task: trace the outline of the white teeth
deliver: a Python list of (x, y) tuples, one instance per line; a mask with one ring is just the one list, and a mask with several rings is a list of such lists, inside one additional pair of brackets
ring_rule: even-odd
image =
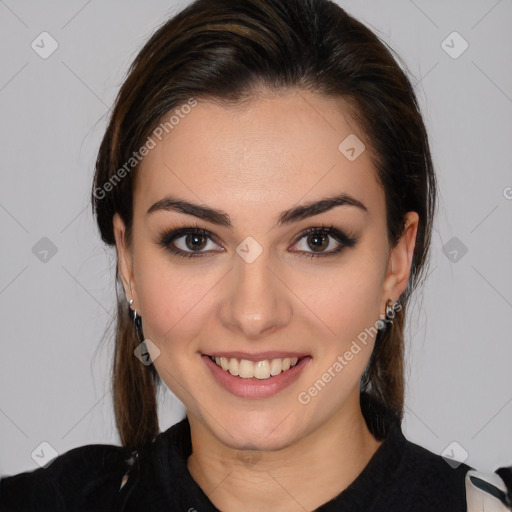
[(242, 359), (240, 362), (239, 367), (239, 376), (243, 378), (250, 378), (254, 377), (254, 365), (255, 364), (250, 361)]
[(271, 362), (270, 368), (270, 372), (272, 376), (279, 375), (282, 371), (282, 366), (281, 359), (273, 359)]
[(286, 371), (297, 364), (299, 359), (297, 357), (289, 358), (278, 358), (270, 360), (263, 360), (255, 362), (249, 360), (232, 358), (229, 359), (225, 357), (211, 356), (212, 360), (225, 371), (229, 371), (230, 375), (238, 376), (242, 378), (256, 378), (262, 380), (278, 375), (284, 371)]
[(270, 364), (268, 360), (263, 360), (265, 361), (260, 361), (256, 363), (254, 372), (254, 376), (258, 379), (268, 379), (270, 376)]
[(235, 376), (238, 376), (239, 374), (239, 363), (237, 359), (233, 358), (231, 358), (229, 363), (229, 367), (228, 369), (231, 374)]

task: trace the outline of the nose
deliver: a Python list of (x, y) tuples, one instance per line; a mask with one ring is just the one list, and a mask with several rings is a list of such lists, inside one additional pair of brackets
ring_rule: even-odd
[(241, 337), (252, 340), (256, 340), (273, 333), (289, 324), (293, 313), (290, 293), (281, 279), (277, 270), (270, 267), (267, 253), (264, 251), (256, 260), (249, 263), (236, 254), (234, 258), (234, 266), (227, 276), (228, 282), (224, 288), (225, 292), (219, 311), (220, 320), (224, 327), (236, 332)]

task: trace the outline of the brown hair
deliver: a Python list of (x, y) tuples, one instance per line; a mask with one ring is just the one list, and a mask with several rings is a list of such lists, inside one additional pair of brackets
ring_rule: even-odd
[[(126, 225), (129, 244), (132, 218), (132, 201), (137, 165), (133, 155), (145, 142), (164, 116), (196, 97), (233, 103), (250, 99), (260, 84), (274, 90), (296, 87), (343, 100), (353, 108), (354, 117), (370, 142), (378, 177), (384, 189), (389, 242), (392, 248), (403, 233), (405, 212), (414, 211), (420, 216), (410, 278), (394, 322), (378, 332), (374, 350), (360, 387), (392, 410), (396, 418), (402, 419), (404, 395), (403, 336), (407, 298), (423, 276), (429, 248), (435, 206), (436, 184), (426, 131), (412, 85), (386, 45), (375, 34), (333, 2), (326, 0), (197, 0), (160, 27), (137, 55), (119, 92), (98, 155), (92, 195), (93, 210), (104, 242), (114, 246), (113, 215), (118, 211)], [(156, 393), (160, 381), (154, 365), (142, 365), (133, 353), (139, 341), (129, 316), (126, 298), (119, 293), (113, 371), (113, 390), (116, 422), (123, 446), (134, 448), (152, 440), (158, 432)]]

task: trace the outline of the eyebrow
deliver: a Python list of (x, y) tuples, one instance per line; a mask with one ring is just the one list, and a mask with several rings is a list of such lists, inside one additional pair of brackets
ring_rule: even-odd
[[(360, 209), (365, 212), (368, 212), (366, 206), (356, 198), (344, 193), (338, 195), (303, 204), (284, 211), (279, 214), (277, 225), (279, 226), (293, 223), (303, 219), (323, 213), (332, 209), (338, 206), (352, 206)], [(146, 214), (150, 214), (157, 211), (174, 211), (194, 216), (210, 222), (214, 224), (231, 228), (232, 224), (230, 217), (227, 213), (221, 210), (193, 203), (174, 196), (168, 196), (156, 202), (148, 209)]]

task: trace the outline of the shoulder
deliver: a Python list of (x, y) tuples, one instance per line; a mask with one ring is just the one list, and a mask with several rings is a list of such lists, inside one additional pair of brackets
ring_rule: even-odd
[(473, 468), (463, 463), (459, 463), (436, 454), (425, 448), (408, 440), (404, 437), (402, 441), (403, 455), (396, 475), (395, 486), (396, 492), (390, 490), (388, 494), (388, 509), (403, 510), (413, 510), (417, 512), (432, 511), (467, 512), (465, 480), (467, 472)]
[[(126, 465), (125, 461), (129, 455), (126, 450), (119, 446), (103, 444), (91, 444), (72, 449), (58, 456), (45, 467), (13, 475), (3, 475), (0, 481), (0, 512), (23, 510), (82, 510), (87, 509), (106, 510), (116, 497)], [(95, 507), (99, 502), (103, 505)]]

